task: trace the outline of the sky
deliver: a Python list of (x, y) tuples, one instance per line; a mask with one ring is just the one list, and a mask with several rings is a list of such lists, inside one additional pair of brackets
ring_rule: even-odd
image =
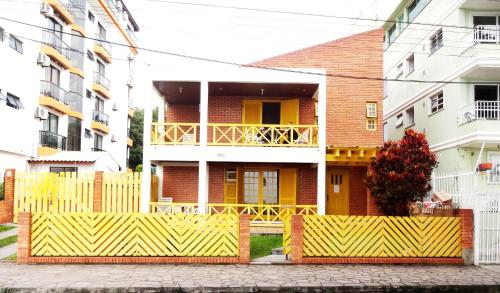
[[(311, 0), (307, 1), (287, 0), (204, 0), (126, 0), (126, 4), (139, 25), (138, 42), (139, 46), (188, 55), (242, 63), (247, 63), (290, 51), (329, 41), (352, 34), (377, 28), (384, 22), (372, 22), (349, 20), (332, 17), (308, 16), (280, 13), (190, 5), (184, 5), (179, 3), (192, 3), (283, 11), (326, 15), (386, 19), (400, 0)], [(155, 67), (174, 67), (180, 65), (211, 66), (206, 62), (193, 62), (180, 58), (173, 58), (163, 55), (141, 52), (137, 60)]]

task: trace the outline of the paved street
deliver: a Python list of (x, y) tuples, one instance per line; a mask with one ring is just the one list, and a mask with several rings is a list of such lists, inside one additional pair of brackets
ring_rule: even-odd
[(500, 292), (500, 270), (495, 267), (447, 266), (399, 266), (339, 265), (317, 266), (268, 265), (17, 265), (9, 263), (0, 263), (0, 287), (14, 291), (42, 291), (62, 292), (68, 290), (87, 290), (92, 292), (107, 291), (154, 291), (162, 289), (164, 291), (241, 291), (315, 291), (322, 289), (339, 292), (402, 292), (440, 289), (440, 293), (449, 290), (456, 292)]

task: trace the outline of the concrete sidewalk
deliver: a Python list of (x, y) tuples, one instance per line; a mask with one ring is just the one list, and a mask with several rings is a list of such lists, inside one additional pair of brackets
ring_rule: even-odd
[(355, 265), (317, 265), (313, 266), (277, 265), (17, 265), (10, 263), (0, 263), (0, 291), (9, 292), (48, 292), (82, 291), (95, 292), (113, 291), (144, 292), (229, 292), (247, 292), (292, 291), (299, 292), (322, 291), (349, 292), (491, 292), (500, 292), (500, 270), (483, 267), (461, 266)]

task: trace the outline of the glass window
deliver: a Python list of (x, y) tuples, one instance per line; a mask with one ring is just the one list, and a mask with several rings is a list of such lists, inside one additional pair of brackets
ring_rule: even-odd
[(103, 63), (98, 60), (97, 61), (97, 65), (98, 73), (103, 76), (105, 76), (105, 65)]
[(93, 53), (89, 50), (87, 50), (87, 57), (89, 60), (94, 61), (94, 57)]
[(411, 107), (405, 111), (405, 119), (404, 123), (405, 127), (410, 127), (414, 125), (415, 124), (414, 113), (414, 107)]
[(441, 92), (436, 95), (435, 95), (430, 98), (431, 108), (431, 113), (434, 113), (443, 109), (444, 107), (444, 105), (443, 92)]
[(78, 167), (50, 167), (49, 172), (58, 173), (64, 173), (68, 172), (70, 173), (74, 172), (78, 172)]
[(403, 124), (403, 113), (401, 113), (397, 115), (396, 118), (396, 128), (401, 127)]
[(98, 24), (98, 33), (99, 39), (104, 40), (106, 40), (106, 31), (104, 27), (99, 23)]
[(369, 130), (373, 131), (376, 130), (377, 126), (376, 128), (376, 119), (374, 118), (368, 118), (366, 122), (367, 123), (366, 125), (366, 129)]
[(278, 171), (274, 170), (272, 171), (263, 171), (263, 204), (278, 204)]
[(91, 11), (89, 9), (88, 14), (88, 18), (93, 24), (95, 20), (95, 17)]
[(94, 151), (102, 151), (103, 136), (96, 133), (94, 133)]
[(102, 112), (104, 112), (104, 100), (96, 96), (95, 99), (94, 106), (94, 110)]
[(411, 74), (415, 69), (414, 59), (414, 55), (413, 53), (406, 59), (408, 74)]
[(13, 95), (7, 92), (6, 101), (7, 106), (11, 107), (15, 109), (24, 109), (24, 107), (19, 97)]
[(43, 123), (43, 130), (46, 131), (53, 133), (58, 134), (58, 116), (51, 113), (48, 114), (48, 119), (44, 120)]
[(68, 117), (68, 125), (67, 146), (67, 150), (70, 151), (80, 151), (81, 149), (81, 133), (82, 127), (81, 122), (80, 120), (73, 117)]
[(48, 28), (50, 31), (61, 39), (62, 39), (62, 33), (63, 29), (62, 25), (53, 18), (47, 18), (48, 20)]
[(492, 183), (500, 184), (500, 152), (488, 152), (488, 161), (492, 163), (492, 168), (489, 175), (489, 182)]
[(397, 23), (399, 32), (402, 32), (406, 26), (407, 22), (406, 24), (404, 12), (398, 17), (398, 21)]
[(244, 203), (255, 204), (259, 203), (259, 172), (257, 171), (245, 171), (244, 174)]
[(435, 52), (440, 48), (443, 46), (443, 38), (442, 29), (439, 29), (430, 39), (430, 50), (431, 54)]
[(389, 28), (388, 33), (389, 44), (392, 44), (396, 38), (397, 37), (396, 30), (396, 25), (393, 25), (393, 26)]
[(59, 86), (60, 84), (60, 70), (55, 67), (51, 65), (52, 66), (46, 67), (45, 68), (45, 80), (51, 83)]
[(377, 117), (377, 103), (373, 102), (370, 102), (366, 104), (366, 117), (368, 117), (372, 118)]
[(9, 42), (9, 46), (13, 49), (17, 51), (18, 53), (23, 54), (23, 43), (18, 39), (12, 35), (10, 35)]
[(408, 9), (408, 18), (410, 22), (414, 20), (424, 8), (426, 6), (427, 2), (427, 0), (415, 0), (408, 6), (407, 11)]

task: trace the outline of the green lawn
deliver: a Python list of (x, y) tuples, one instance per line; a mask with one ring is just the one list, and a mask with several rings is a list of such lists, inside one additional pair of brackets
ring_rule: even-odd
[(273, 248), (277, 248), (282, 246), (282, 240), (283, 242), (282, 236), (272, 235), (252, 235), (250, 238), (250, 258), (252, 259), (268, 255), (270, 255)]
[(17, 235), (15, 235), (2, 239), (0, 239), (0, 248), (17, 242)]
[(0, 225), (0, 233), (3, 232), (10, 230), (15, 228), (16, 227), (10, 226), (8, 226)]

